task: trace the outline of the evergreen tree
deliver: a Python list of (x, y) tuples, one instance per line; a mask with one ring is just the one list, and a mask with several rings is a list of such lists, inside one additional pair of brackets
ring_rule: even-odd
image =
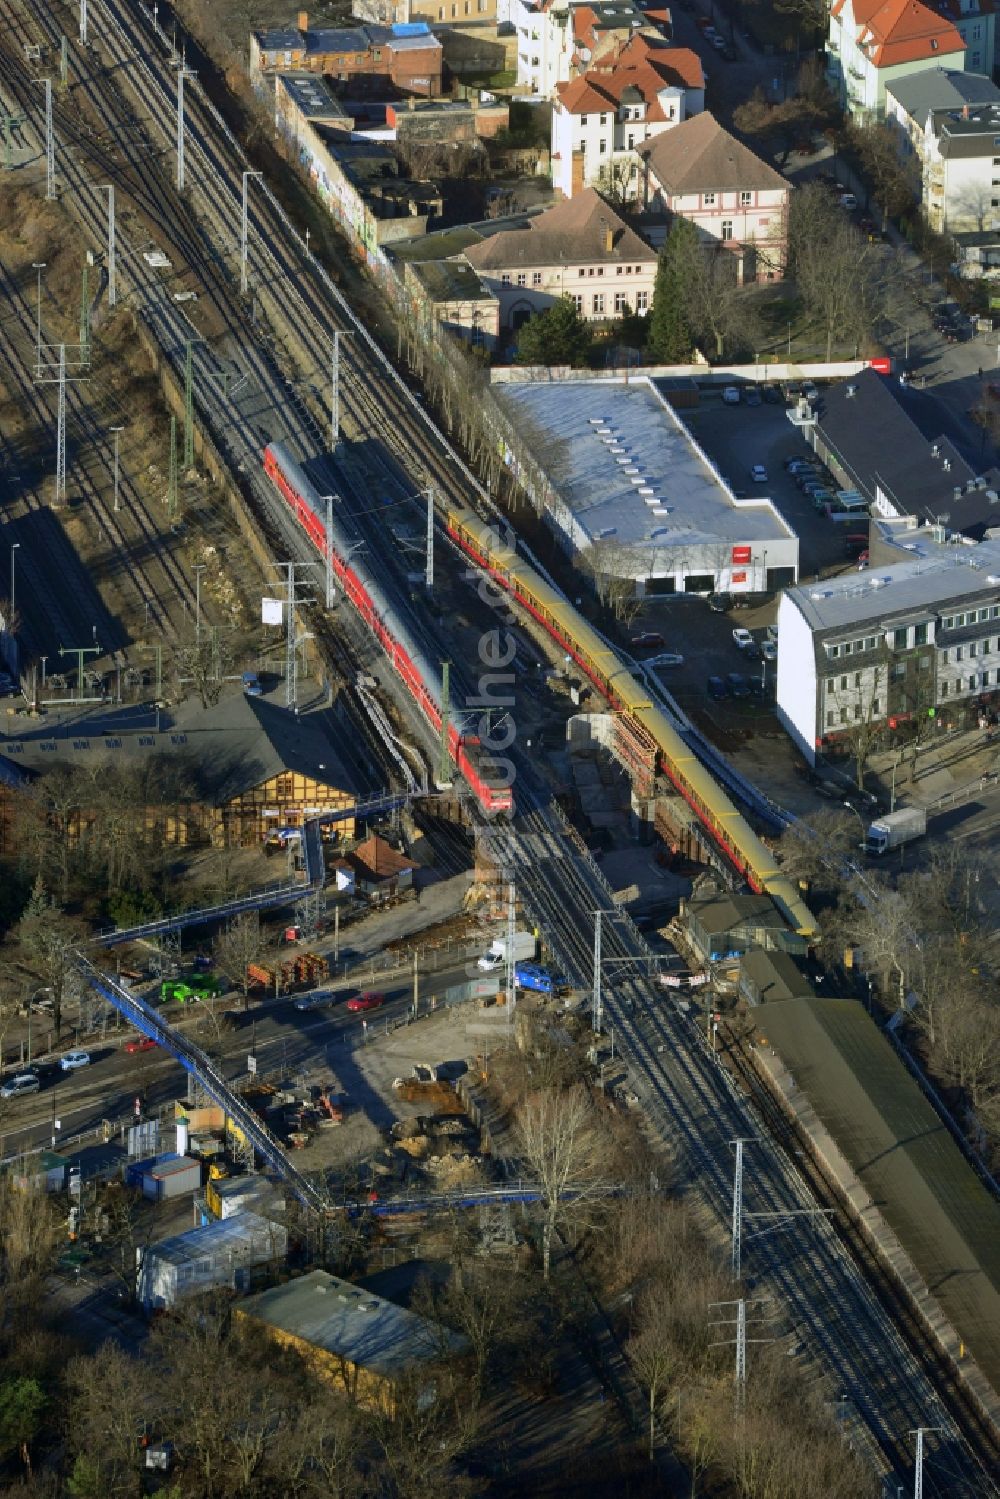
[(519, 332), (516, 359), (520, 363), (532, 365), (564, 365), (580, 367), (588, 363), (592, 345), (591, 331), (570, 297), (564, 296), (551, 307), (530, 319)]
[(653, 305), (648, 322), (647, 345), (650, 354), (657, 362), (671, 364), (689, 362), (694, 345), (688, 310), (692, 281), (702, 272), (699, 260), (701, 253), (696, 230), (692, 222), (682, 217), (676, 217), (659, 258), (655, 284)]

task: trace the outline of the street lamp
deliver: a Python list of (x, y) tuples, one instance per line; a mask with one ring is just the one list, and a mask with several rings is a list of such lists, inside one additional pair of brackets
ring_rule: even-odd
[(10, 545), (10, 599), (11, 629), (13, 626), (13, 619), (15, 611), (15, 555), (16, 550), (20, 549), (20, 543), (15, 542)]
[(856, 807), (850, 802), (845, 800), (841, 803), (845, 808), (852, 812), (858, 819), (862, 834), (863, 842), (866, 836), (866, 829), (864, 820), (861, 816)]

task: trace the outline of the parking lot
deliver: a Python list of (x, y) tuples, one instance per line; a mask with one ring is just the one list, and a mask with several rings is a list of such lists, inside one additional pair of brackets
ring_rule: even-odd
[[(844, 567), (844, 526), (816, 513), (809, 499), (801, 493), (782, 465), (788, 456), (806, 456), (812, 452), (787, 419), (785, 405), (724, 405), (719, 391), (719, 395), (703, 394), (700, 407), (678, 413), (734, 490), (770, 499), (800, 538), (800, 579), (804, 581), (833, 566)], [(764, 464), (768, 474), (768, 483), (754, 483), (749, 475), (753, 464)]]

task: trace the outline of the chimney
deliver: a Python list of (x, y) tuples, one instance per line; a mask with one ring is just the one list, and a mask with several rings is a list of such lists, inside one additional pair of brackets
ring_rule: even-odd
[(963, 120), (969, 120), (969, 109), (968, 104), (965, 104), (962, 109), (961, 116)]
[(308, 21), (308, 11), (298, 11), (297, 29), (302, 33), (307, 33), (309, 28)]

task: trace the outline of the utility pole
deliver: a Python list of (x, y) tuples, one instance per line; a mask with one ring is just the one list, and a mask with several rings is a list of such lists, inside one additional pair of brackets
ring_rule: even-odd
[(60, 80), (62, 88), (65, 90), (68, 85), (68, 39), (64, 33), (60, 38)]
[(79, 647), (67, 648), (60, 646), (60, 654), (64, 656), (77, 656), (77, 690), (81, 701), (83, 697), (83, 683), (84, 657), (88, 654), (101, 655), (102, 647), (97, 644), (87, 647)]
[(185, 407), (184, 446), (184, 472), (189, 471), (194, 465), (193, 398), (193, 345), (204, 342), (202, 338), (185, 340), (185, 385), (184, 389)]
[(66, 442), (65, 438), (66, 416), (66, 345), (61, 343), (59, 349), (57, 416), (57, 444), (55, 498), (57, 505), (66, 499)]
[(48, 263), (40, 262), (32, 263), (32, 268), (36, 270), (37, 276), (37, 306), (36, 329), (36, 377), (40, 378), (42, 371), (41, 299), (41, 273)]
[(57, 197), (56, 190), (54, 140), (52, 90), (52, 81), (49, 77), (43, 80), (35, 80), (42, 82), (45, 93), (45, 126), (46, 136), (45, 140), (46, 162), (46, 200), (53, 200)]
[(326, 503), (325, 592), (325, 606), (329, 611), (333, 606), (334, 593), (333, 546), (332, 536), (333, 528), (333, 504), (336, 497), (332, 493), (321, 497)]
[[(286, 707), (295, 708), (297, 697), (297, 647), (300, 642), (296, 634), (295, 616), (296, 604), (296, 568), (310, 567), (316, 565), (312, 563), (297, 563), (289, 561), (276, 566), (287, 569), (286, 595), (287, 599), (286, 642)], [(302, 640), (312, 637), (305, 635)]]
[(178, 465), (177, 442), (177, 421), (175, 416), (171, 415), (170, 420), (170, 435), (167, 502), (168, 513), (171, 517), (176, 516), (178, 505)]
[(115, 189), (113, 185), (104, 184), (98, 190), (108, 192), (108, 230), (107, 235), (108, 241), (107, 258), (108, 280), (108, 305), (113, 308), (116, 304), (116, 234), (115, 211)]
[(195, 626), (196, 643), (200, 643), (201, 629), (201, 574), (206, 568), (207, 564), (196, 564), (194, 570), (195, 574), (196, 594), (196, 603)]
[(910, 1434), (916, 1435), (915, 1471), (914, 1486), (914, 1499), (923, 1499), (924, 1434), (941, 1431), (942, 1427), (921, 1427), (911, 1430)]
[(442, 672), (439, 783), (443, 787), (451, 785), (450, 714), (450, 662), (441, 662)]
[(339, 373), (340, 351), (340, 333), (335, 331), (333, 335), (333, 344), (331, 370), (331, 451), (335, 453), (337, 449), (339, 438)]
[(593, 957), (592, 996), (592, 1030), (595, 1035), (602, 1032), (603, 1008), (601, 984), (602, 938), (602, 922), (603, 912), (599, 910), (594, 913), (595, 919)]
[(83, 360), (89, 362), (90, 330), (89, 265), (85, 257), (82, 269), (80, 319), (80, 336), (81, 356)]
[(241, 247), (241, 293), (246, 297), (248, 290), (248, 182), (251, 177), (260, 178), (263, 174), (259, 171), (243, 171), (242, 176)]
[(426, 520), (426, 566), (425, 579), (426, 587), (429, 592), (433, 590), (434, 582), (434, 486), (429, 484), (426, 490), (427, 507)]
[(87, 0), (80, 0), (79, 19), (79, 39), (82, 46), (86, 47), (88, 43), (88, 7)]
[[(735, 1307), (735, 1317), (718, 1319), (711, 1325), (727, 1325), (732, 1321), (735, 1326), (735, 1360), (734, 1383), (735, 1406), (737, 1418), (742, 1414), (746, 1383), (746, 1351), (748, 1342), (762, 1343), (773, 1341), (767, 1338), (747, 1339), (746, 1301), (742, 1298), (732, 1302), (712, 1303), (712, 1308)], [(754, 1305), (761, 1306), (766, 1304), (766, 1298), (758, 1298)], [(717, 1347), (729, 1342), (728, 1338), (709, 1346)]]
[(197, 76), (194, 70), (188, 69), (182, 55), (177, 72), (177, 109), (176, 132), (176, 187), (179, 192), (183, 192), (185, 187), (184, 130), (184, 85), (186, 79), (192, 79)]
[(119, 510), (119, 483), (120, 479), (119, 446), (120, 433), (124, 430), (124, 426), (116, 426), (109, 429), (113, 435), (114, 441), (114, 451), (113, 508), (116, 514)]
[(741, 1278), (741, 1239), (743, 1210), (742, 1206), (743, 1190), (743, 1147), (747, 1140), (743, 1138), (738, 1138), (729, 1142), (736, 1147), (732, 1209), (731, 1265), (733, 1280), (738, 1283)]

